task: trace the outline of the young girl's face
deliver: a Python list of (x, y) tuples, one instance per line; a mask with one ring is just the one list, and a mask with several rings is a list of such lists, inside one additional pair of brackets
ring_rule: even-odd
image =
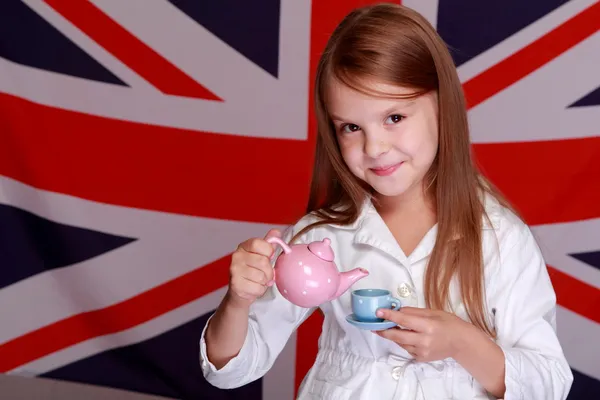
[[(327, 95), (328, 106), (335, 128), (342, 156), (352, 173), (370, 185), (375, 191), (384, 196), (402, 196), (422, 190), (423, 179), (435, 158), (438, 146), (437, 102), (435, 93), (426, 94), (414, 99), (406, 100), (387, 99), (369, 96), (356, 91), (334, 80), (329, 87)], [(410, 90), (382, 84), (373, 84), (372, 88), (383, 92), (397, 94), (410, 94)]]

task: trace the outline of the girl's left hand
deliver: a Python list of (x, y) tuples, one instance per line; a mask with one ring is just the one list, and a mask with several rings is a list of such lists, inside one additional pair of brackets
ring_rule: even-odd
[(410, 307), (403, 307), (397, 311), (382, 309), (378, 311), (378, 316), (396, 323), (406, 329), (397, 327), (374, 333), (382, 337), (393, 341), (402, 347), (418, 361), (425, 362), (440, 360), (450, 357), (454, 357), (460, 349), (470, 328), (474, 326), (454, 315), (443, 311)]

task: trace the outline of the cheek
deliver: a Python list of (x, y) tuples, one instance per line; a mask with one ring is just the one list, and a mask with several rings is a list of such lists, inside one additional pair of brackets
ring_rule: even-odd
[(362, 156), (362, 145), (357, 138), (345, 138), (342, 140), (338, 140), (340, 150), (344, 159), (348, 162), (352, 161), (353, 162), (357, 162)]
[(419, 159), (423, 150), (423, 141), (419, 134), (413, 133), (407, 134), (407, 132), (403, 132), (398, 138), (395, 143), (395, 147), (408, 156), (413, 160)]
[(362, 146), (358, 140), (354, 140), (346, 138), (345, 140), (339, 142), (340, 149), (342, 157), (344, 161), (352, 172), (358, 173), (362, 170), (363, 158)]
[(416, 164), (427, 164), (431, 162), (437, 153), (437, 136), (426, 131), (420, 130), (407, 135), (403, 136), (401, 141), (398, 147), (413, 160)]
[(432, 135), (428, 134), (423, 134), (420, 138), (417, 145), (418, 145), (419, 151), (422, 155), (423, 158), (430, 158), (431, 154), (436, 152), (437, 146), (437, 138)]

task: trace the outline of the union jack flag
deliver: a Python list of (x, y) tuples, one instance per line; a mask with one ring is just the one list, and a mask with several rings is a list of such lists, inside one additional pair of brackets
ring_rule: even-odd
[[(263, 236), (272, 227), (283, 228), (302, 215), (307, 198), (315, 134), (312, 112), (312, 82), (318, 58), (332, 29), (349, 10), (374, 0), (284, 0), (199, 2), (192, 0), (1, 0), (0, 5), (0, 327), (0, 373), (86, 383), (173, 398), (219, 398), (290, 399), (314, 359), (322, 317), (315, 313), (290, 340), (272, 370), (263, 379), (226, 394), (203, 381), (198, 360), (198, 335), (225, 292), (230, 254), (246, 237)], [(595, 0), (478, 1), (404, 0), (430, 20), (451, 47), (467, 97), (475, 154), (483, 170), (513, 202), (535, 232), (546, 258), (557, 293), (559, 336), (576, 377), (570, 398), (600, 398), (600, 176), (598, 123), (600, 116), (600, 3)]]

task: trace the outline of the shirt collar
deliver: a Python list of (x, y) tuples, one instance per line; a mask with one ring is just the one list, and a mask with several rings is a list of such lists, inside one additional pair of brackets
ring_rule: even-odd
[[(352, 223), (348, 225), (331, 225), (333, 228), (350, 231), (355, 230), (354, 243), (370, 245), (383, 251), (400, 260), (408, 258), (402, 252), (395, 239), (383, 220), (378, 213), (369, 197), (364, 200), (358, 218)], [(499, 229), (501, 218), (502, 207), (495, 198), (487, 194), (484, 196), (484, 208), (488, 218), (482, 215), (482, 230), (495, 230)], [(415, 262), (427, 256), (431, 251), (433, 247), (437, 233), (437, 223), (425, 236), (421, 242), (409, 257), (411, 262)]]
[[(482, 227), (484, 230), (499, 229), (501, 219), (502, 207), (496, 199), (487, 194), (484, 197), (484, 208), (488, 217), (483, 216)], [(332, 227), (343, 230), (359, 230), (367, 220), (375, 218), (381, 219), (369, 196), (364, 201), (358, 217), (353, 223), (346, 225), (339, 225), (333, 224)]]

